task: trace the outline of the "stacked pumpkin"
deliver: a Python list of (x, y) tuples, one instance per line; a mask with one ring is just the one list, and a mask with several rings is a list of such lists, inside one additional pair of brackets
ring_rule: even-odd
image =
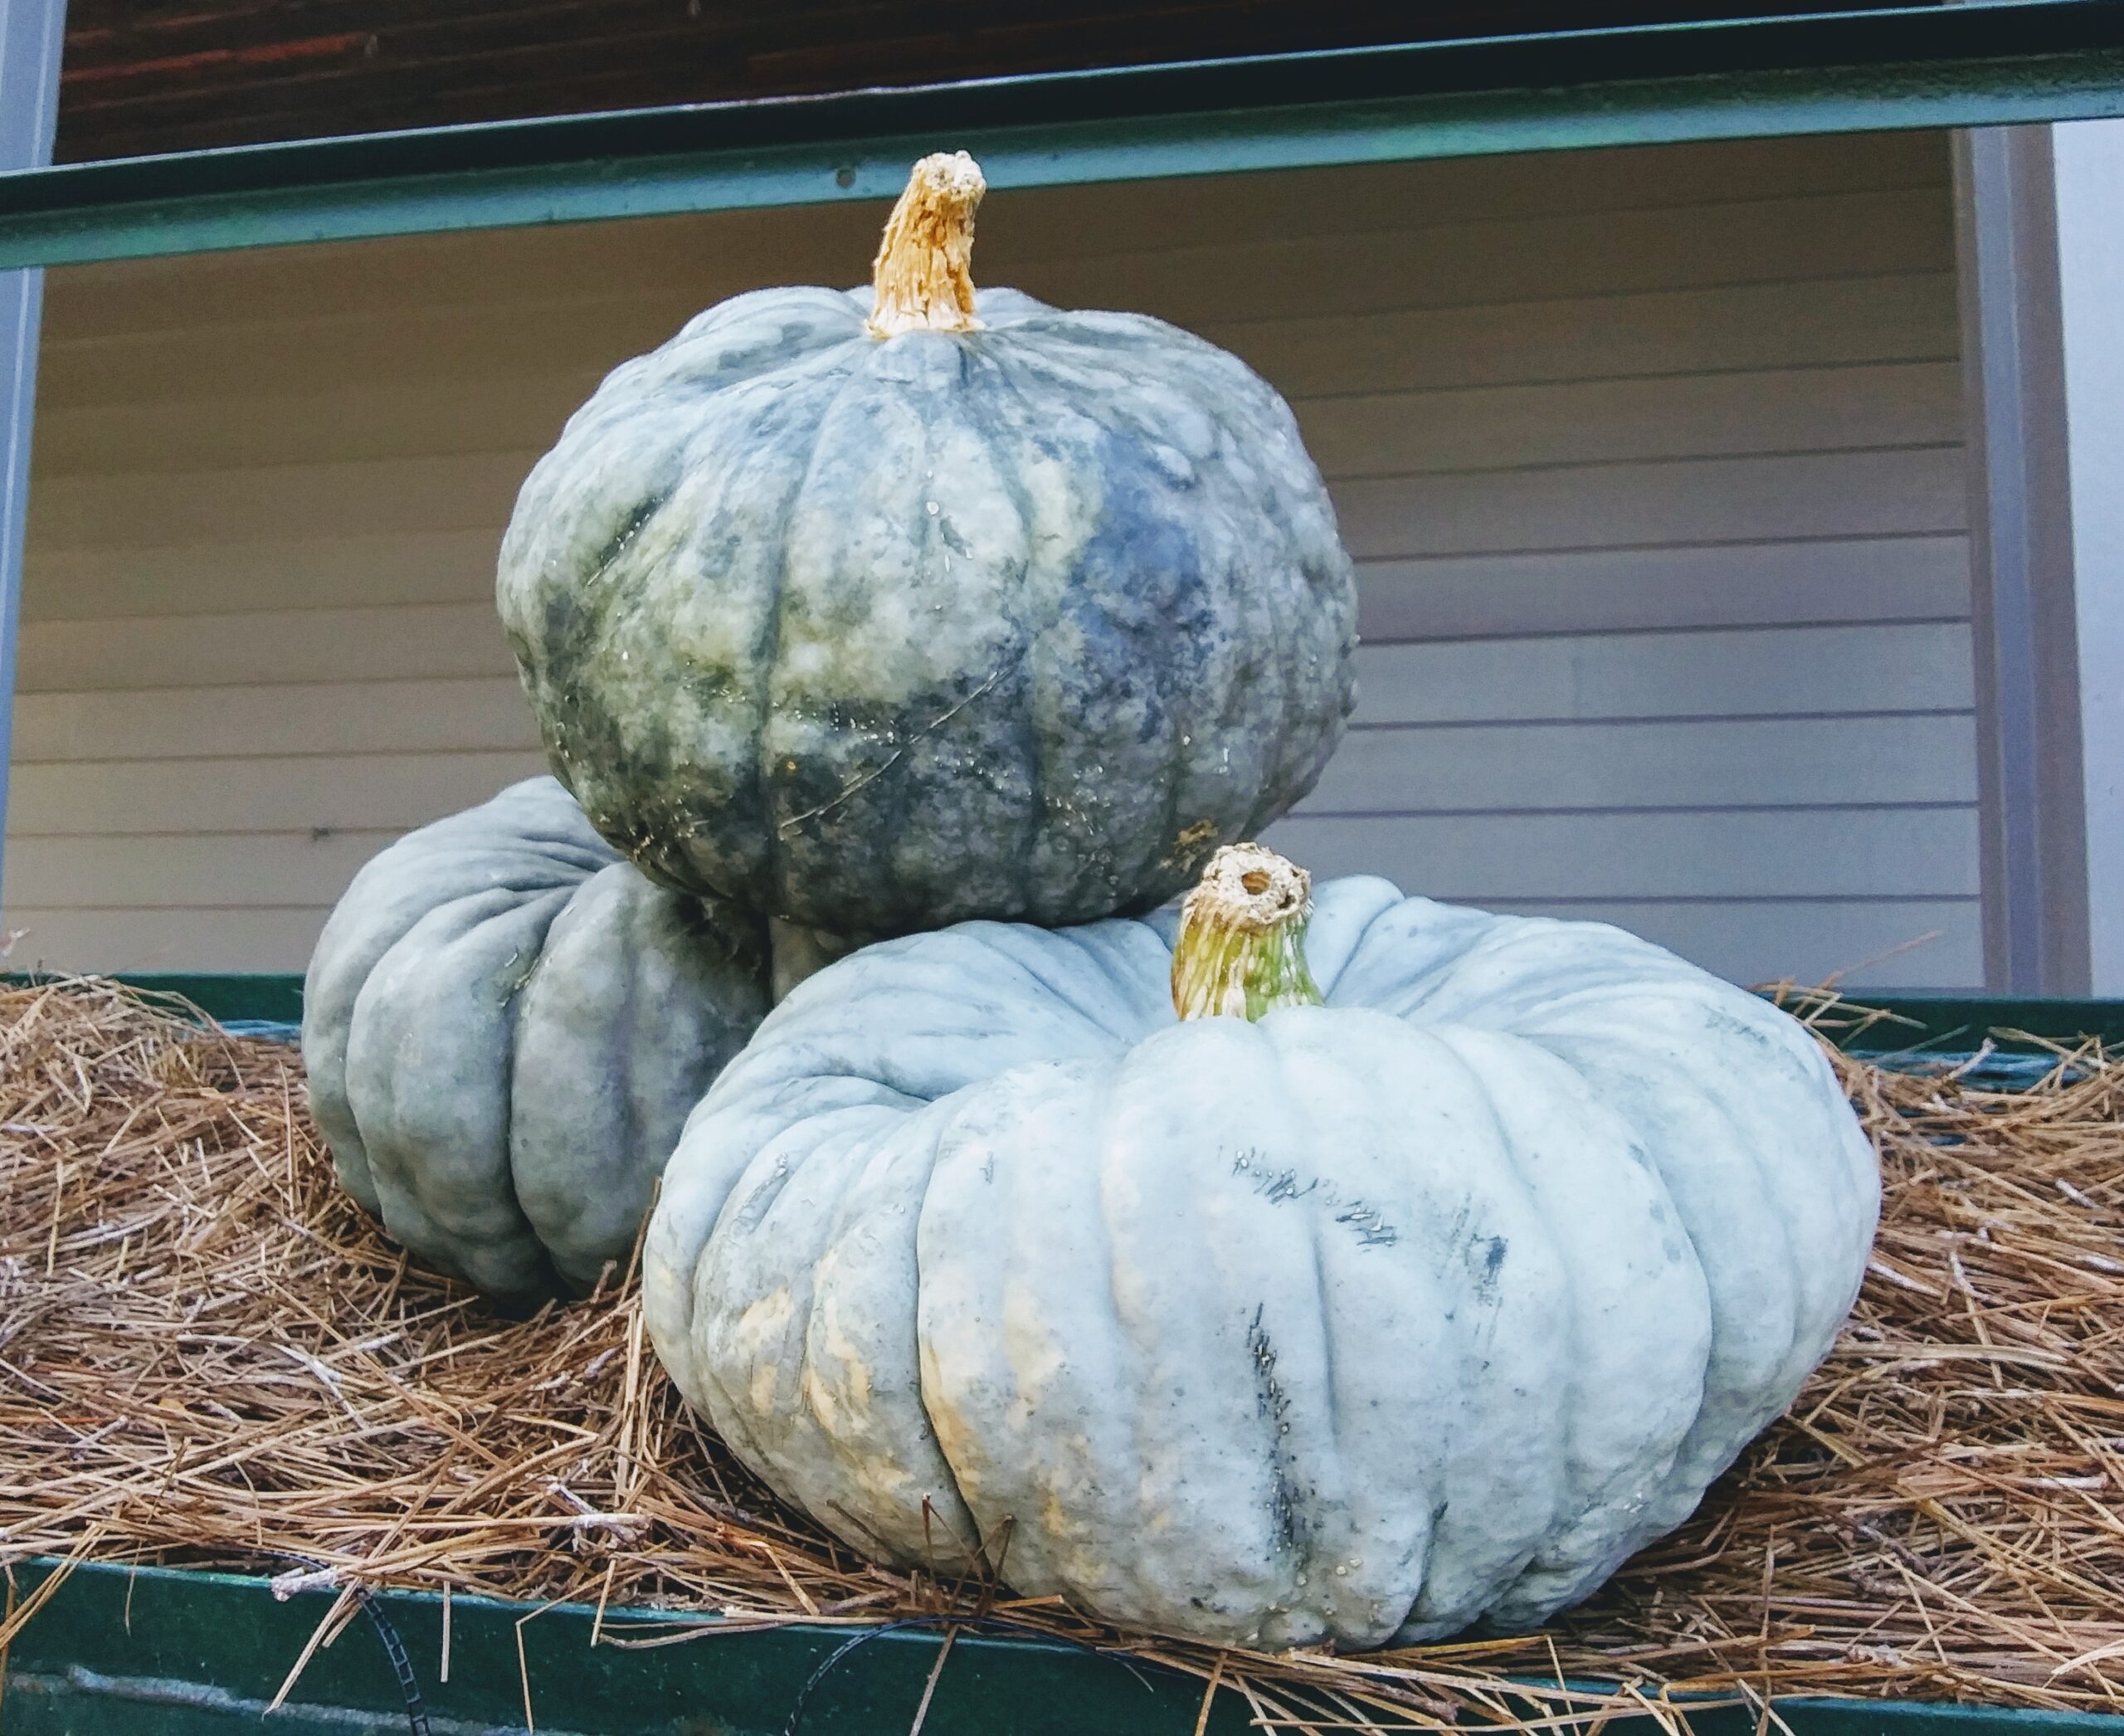
[(1878, 1201), (1874, 1159), (1811, 1039), (1774, 1008), (1613, 929), (1454, 909), (1362, 877), (1323, 886), (1249, 839), (1312, 787), (1352, 705), (1355, 585), (1323, 485), (1284, 402), (1234, 357), (1142, 315), (1061, 312), (967, 275), (979, 173), (963, 154), (918, 163), (864, 291), (795, 289), (738, 296), (608, 378), (526, 481), (503, 548), (497, 597), (555, 773), (407, 837), (357, 877), (312, 963), (304, 1040), (317, 1113), (348, 1187), (415, 1253), (507, 1297), (582, 1287), (630, 1246), (661, 1175), (642, 1258), (647, 1325), (676, 1385), (765, 1481), (841, 1538), (884, 1560), (991, 1572), (1109, 1618), (1219, 1641), (1365, 1646), (1542, 1620), (1678, 1521), (1824, 1354), (1860, 1281)]

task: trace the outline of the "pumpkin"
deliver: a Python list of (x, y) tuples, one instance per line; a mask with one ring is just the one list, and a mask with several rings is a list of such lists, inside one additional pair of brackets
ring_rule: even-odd
[(543, 777), (513, 786), (484, 805), (412, 831), (363, 867), (327, 922), (308, 969), (302, 1040), (311, 1108), (346, 1189), (417, 1257), (499, 1296), (526, 1299), (593, 1284), (607, 1261), (626, 1259), (684, 1116), (768, 1006), (764, 937), (757, 918), (653, 886), (604, 844), (558, 783)]
[(1265, 850), (1221, 851), (1185, 913), (1053, 931), (978, 923), (878, 944), (823, 969), (776, 1009), (688, 1122), (644, 1245), (648, 1329), (675, 1383), (762, 1478), (853, 1546), (889, 1562), (991, 1569), (1024, 1595), (1060, 1594), (1101, 1618), (1221, 1643), (1361, 1648), (1532, 1624), (1590, 1592), (1635, 1548), (1677, 1524), (1826, 1353), (1861, 1281), (1878, 1205), (1878, 1164), (1815, 1042), (1784, 1012), (1613, 927), (1455, 909), (1356, 877), (1310, 892), (1302, 873)]
[(834, 934), (875, 936), (982, 916), (1062, 924), (1152, 907), (1189, 884), (1214, 847), (1261, 827), (1308, 792), (1339, 739), (1354, 694), (1355, 584), (1326, 491), (1284, 401), (1235, 356), (1142, 315), (1060, 311), (1009, 290), (974, 290), (967, 271), (980, 173), (964, 153), (919, 163), (887, 229), (872, 287), (769, 289), (706, 310), (661, 349), (612, 372), (524, 483), (499, 558), (496, 599), (554, 772), (607, 838), (655, 880)]

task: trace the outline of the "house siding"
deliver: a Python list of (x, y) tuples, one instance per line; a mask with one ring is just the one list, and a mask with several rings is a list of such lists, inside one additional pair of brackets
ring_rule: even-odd
[[(1270, 837), (1324, 874), (1377, 871), (1437, 897), (1621, 922), (1742, 981), (1857, 970), (1853, 983), (1966, 987), (1982, 981), (1964, 446), (1946, 141), (1917, 134), (1589, 153), (996, 195), (982, 214), (977, 273), (1066, 304), (1134, 307), (1181, 322), (1245, 356), (1291, 398), (1332, 489), (1362, 586), (1359, 712), (1318, 790)], [(295, 969), (351, 872), (394, 836), (541, 767), (490, 602), (494, 550), (522, 475), (606, 368), (663, 339), (702, 304), (761, 283), (850, 280), (870, 256), (879, 211), (863, 206), (449, 237), (78, 268), (51, 276), (33, 480), (6, 880), (15, 960), (97, 968)]]

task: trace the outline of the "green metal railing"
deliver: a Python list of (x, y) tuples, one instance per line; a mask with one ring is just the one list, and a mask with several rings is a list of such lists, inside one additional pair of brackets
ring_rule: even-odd
[[(1860, 989), (1852, 995), (1855, 1004), (1887, 1012), (1888, 1017), (1839, 1037), (1839, 1046), (1860, 1054), (1966, 1054), (1990, 1044), (2007, 1053), (2048, 1053), (2048, 1046), (2092, 1036), (2108, 1046), (2124, 1046), (2124, 1000), (2039, 998), (1980, 996), (1870, 996)], [(301, 1020), (303, 978), (290, 973), (129, 973), (118, 979), (153, 995), (175, 997), (222, 1023), (297, 1025)], [(41, 979), (32, 973), (0, 973), (0, 980), (19, 984)]]
[[(302, 1016), (303, 977), (290, 973), (128, 973), (116, 978), (151, 996), (175, 997), (224, 1024), (254, 1022), (299, 1024)], [(22, 986), (41, 981), (64, 980), (50, 973), (0, 973), (0, 982)]]
[(943, 144), (976, 151), (992, 187), (1024, 187), (1530, 150), (1895, 128), (1966, 126), (2124, 115), (2124, 7), (2115, 0), (1986, 0), (1982, 3), (1595, 30), (991, 79), (924, 87), (689, 105), (212, 150), (0, 174), (0, 268), (364, 237), (892, 197), (912, 157)]
[[(554, 1736), (902, 1736), (911, 1726), (945, 1637), (938, 1626), (865, 1630), (800, 1625), (716, 1636), (714, 1618), (608, 1611), (602, 1617), (582, 1606), (522, 1606), (474, 1596), (451, 1599), (449, 1680), (442, 1680), (443, 1603), (432, 1594), (384, 1592), (369, 1600), (373, 1617), (312, 1656), (283, 1706), (262, 1728), (300, 1736), (417, 1730), (494, 1735), (529, 1727)], [(329, 1589), (276, 1601), (262, 1580), (215, 1573), (86, 1564), (77, 1568), (12, 1644), (4, 1711), (6, 1736), (207, 1736), (261, 1727), (262, 1715), (334, 1601)], [(1201, 1681), (1112, 1655), (965, 1626), (955, 1637), (922, 1725), (926, 1736), (1195, 1736), (1204, 1695)], [(1776, 1729), (1796, 1736), (2119, 1736), (2124, 1720), (2094, 1714), (1890, 1702), (1797, 1699), (1778, 1701)], [(1693, 1736), (1759, 1736), (1766, 1721), (1753, 1706), (1689, 1706)], [(1252, 1729), (1244, 1699), (1228, 1692), (1211, 1704), (1204, 1736), (1245, 1736)], [(1609, 1736), (1664, 1736), (1654, 1717), (1630, 1715), (1602, 1726)], [(17, 1599), (35, 1595), (52, 1563), (17, 1569)], [(641, 1650), (638, 1642), (690, 1631), (698, 1637)]]

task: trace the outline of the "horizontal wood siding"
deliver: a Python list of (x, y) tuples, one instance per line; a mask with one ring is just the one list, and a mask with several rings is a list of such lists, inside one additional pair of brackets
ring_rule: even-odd
[[(1455, 900), (1623, 922), (1738, 978), (1815, 978), (1932, 935), (1851, 980), (1955, 987), (1981, 980), (1964, 467), (1945, 144), (1903, 136), (1557, 155), (999, 196), (983, 213), (977, 274), (1071, 304), (1138, 307), (1185, 323), (1246, 356), (1293, 400), (1362, 573), (1361, 704), (1348, 740), (1309, 801), (1273, 835), (1324, 874), (1371, 871)], [(490, 600), (494, 545), (522, 475), (602, 373), (718, 297), (767, 282), (851, 280), (868, 261), (879, 212), (850, 207), (85, 267), (52, 276), (44, 357), (6, 883), (17, 960), (136, 968), (296, 968), (346, 879), (392, 836), (540, 767)]]

